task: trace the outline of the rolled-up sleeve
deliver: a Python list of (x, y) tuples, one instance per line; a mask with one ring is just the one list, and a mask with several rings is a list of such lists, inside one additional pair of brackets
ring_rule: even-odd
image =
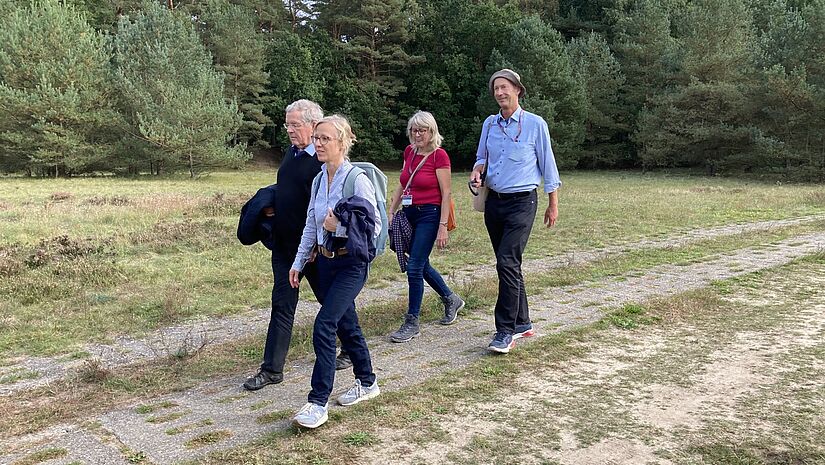
[(316, 225), (314, 212), (315, 208), (314, 203), (315, 199), (311, 198), (307, 211), (307, 216), (300, 243), (292, 268), (299, 271), (302, 271), (311, 254), (312, 249), (316, 242), (317, 225)]
[(551, 144), (551, 140), (547, 123), (541, 119), (536, 142), (536, 149), (539, 168), (541, 172), (543, 180), (545, 193), (549, 193), (555, 191), (561, 186), (561, 182)]

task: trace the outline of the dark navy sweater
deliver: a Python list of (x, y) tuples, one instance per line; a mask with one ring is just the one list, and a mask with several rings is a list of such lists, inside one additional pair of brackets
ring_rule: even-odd
[(274, 233), (275, 243), (287, 251), (295, 252), (299, 244), (307, 216), (307, 210), (311, 193), (311, 183), (316, 174), (320, 171), (322, 163), (318, 161), (316, 156), (305, 154), (295, 157), (296, 149), (293, 145), (285, 154), (277, 175), (277, 182), (278, 188), (275, 206), (277, 221)]

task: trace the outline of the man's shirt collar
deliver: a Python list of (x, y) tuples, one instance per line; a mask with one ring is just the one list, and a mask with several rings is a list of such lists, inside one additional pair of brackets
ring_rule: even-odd
[(307, 153), (308, 155), (313, 157), (316, 155), (316, 151), (314, 145), (312, 143), (303, 149), (300, 149), (295, 146), (293, 146), (293, 147), (295, 151), (295, 156), (297, 157), (302, 151)]
[[(522, 116), (523, 111), (519, 105), (513, 113), (509, 119), (515, 122), (519, 121), (521, 116)], [(508, 120), (504, 118), (503, 117), (500, 110), (497, 116), (496, 122), (507, 122)]]

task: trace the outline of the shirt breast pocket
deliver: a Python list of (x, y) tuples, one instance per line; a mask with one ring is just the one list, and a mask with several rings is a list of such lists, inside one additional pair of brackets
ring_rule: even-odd
[(507, 157), (510, 162), (520, 166), (536, 161), (535, 148), (535, 144), (534, 140), (530, 139), (528, 140), (521, 140), (518, 142), (511, 142), (510, 146), (510, 150)]

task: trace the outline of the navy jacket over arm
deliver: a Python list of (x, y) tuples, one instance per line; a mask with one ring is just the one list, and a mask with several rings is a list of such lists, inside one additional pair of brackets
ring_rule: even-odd
[(260, 240), (268, 249), (272, 250), (274, 243), (273, 232), (278, 214), (277, 210), (274, 216), (263, 216), (262, 212), (265, 207), (275, 207), (275, 203), (277, 192), (277, 185), (272, 185), (259, 189), (253, 197), (242, 207), (239, 220), (237, 235), (240, 242), (244, 245), (253, 245)]
[(365, 262), (369, 263), (375, 258), (376, 252), (374, 241), (375, 222), (374, 207), (369, 201), (357, 196), (352, 196), (338, 202), (333, 211), (343, 227), (347, 227), (347, 238), (332, 238), (332, 243), (324, 246), (332, 251), (341, 247), (345, 247), (348, 253)]

